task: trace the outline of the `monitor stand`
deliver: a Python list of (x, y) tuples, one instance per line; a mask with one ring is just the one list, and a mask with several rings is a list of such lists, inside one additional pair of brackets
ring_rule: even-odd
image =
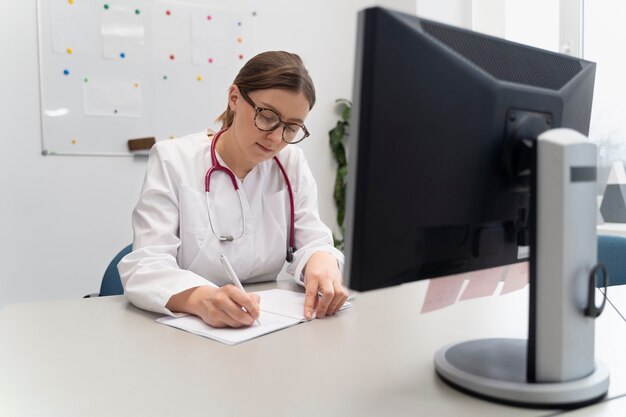
[(440, 377), (452, 386), (467, 393), (496, 402), (520, 406), (543, 408), (569, 408), (581, 406), (595, 402), (603, 398), (608, 390), (609, 376), (608, 368), (598, 362), (590, 375), (569, 381), (540, 383), (527, 381), (527, 339), (503, 339), (479, 339), (446, 346), (438, 350), (435, 355), (435, 368)]
[[(529, 279), (529, 339), (485, 339), (468, 341), (439, 348), (435, 355), (435, 371), (448, 383), (459, 390), (494, 401), (523, 406), (547, 408), (571, 408), (598, 401), (607, 394), (609, 382), (609, 371), (603, 364), (595, 362), (594, 345), (594, 320), (601, 312), (607, 297), (599, 308), (594, 304), (596, 273), (604, 267), (597, 267), (596, 204), (596, 147), (582, 135), (570, 129), (555, 129), (542, 133), (533, 144), (530, 217), (531, 237)], [(604, 270), (605, 285), (609, 278)]]

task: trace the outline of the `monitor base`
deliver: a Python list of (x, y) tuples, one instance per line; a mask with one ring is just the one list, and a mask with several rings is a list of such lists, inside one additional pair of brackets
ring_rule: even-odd
[(442, 347), (435, 354), (435, 370), (443, 380), (458, 389), (473, 395), (493, 401), (519, 406), (538, 408), (574, 408), (595, 402), (603, 398), (607, 393), (609, 384), (609, 370), (603, 365), (597, 362), (593, 373), (583, 378), (563, 382), (541, 383), (526, 383), (526, 371), (527, 339), (517, 339), (493, 338), (467, 341)]

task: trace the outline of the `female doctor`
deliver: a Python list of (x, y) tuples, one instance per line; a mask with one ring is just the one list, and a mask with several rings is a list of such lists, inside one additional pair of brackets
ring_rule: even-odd
[(316, 184), (301, 149), (292, 145), (310, 136), (304, 122), (315, 101), (314, 85), (298, 55), (280, 51), (260, 53), (245, 64), (228, 90), (226, 111), (218, 118), (223, 128), (216, 134), (204, 132), (156, 144), (151, 151), (141, 195), (132, 215), (134, 236), (133, 249), (118, 265), (126, 296), (135, 306), (152, 311), (172, 315), (177, 312), (194, 314), (213, 327), (239, 327), (251, 325), (260, 315), (258, 295), (245, 293), (232, 284), (220, 262), (220, 255), (227, 257), (243, 284), (276, 279), (286, 259), (290, 262), (287, 270), (306, 291), (304, 314), (308, 320), (315, 313), (320, 318), (336, 313), (348, 297), (340, 271), (344, 256), (333, 247), (331, 231), (321, 222), (318, 212)]

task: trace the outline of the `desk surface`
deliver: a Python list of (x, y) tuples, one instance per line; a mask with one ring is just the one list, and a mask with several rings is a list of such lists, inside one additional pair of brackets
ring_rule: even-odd
[(617, 398), (601, 402), (597, 404), (568, 412), (563, 414), (562, 417), (623, 417), (626, 413), (626, 396), (622, 396)]
[(605, 223), (597, 226), (597, 233), (605, 235), (612, 235), (626, 237), (626, 223)]
[[(618, 312), (621, 317), (626, 321), (626, 285), (621, 285), (619, 286), (613, 286), (608, 288), (608, 293), (607, 297), (609, 301), (612, 305)], [(623, 336), (626, 337), (626, 335)]]
[[(428, 282), (424, 281), (382, 290), (358, 294), (352, 308), (334, 317), (305, 323), (232, 347), (156, 323), (155, 315), (136, 309), (123, 297), (107, 297), (92, 299), (9, 305), (0, 310), (0, 416), (199, 416), (389, 416), (529, 416), (552, 415), (555, 411), (515, 408), (483, 401), (461, 393), (447, 386), (434, 374), (433, 355), (438, 348), (450, 342), (486, 337), (525, 337), (527, 326), (527, 291), (466, 301), (438, 311), (419, 314)], [(610, 306), (599, 319), (596, 326), (597, 357), (608, 365), (612, 372), (609, 399), (626, 393), (626, 322)], [(276, 283), (255, 286), (254, 291), (274, 287)], [(290, 282), (278, 282), (279, 287), (293, 288)]]

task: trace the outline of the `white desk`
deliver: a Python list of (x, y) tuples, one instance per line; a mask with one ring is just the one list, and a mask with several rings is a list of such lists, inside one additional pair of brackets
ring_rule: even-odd
[(587, 407), (571, 411), (563, 414), (562, 417), (624, 417), (626, 414), (626, 396), (622, 396), (608, 401), (604, 401), (594, 405)]
[(612, 235), (626, 237), (626, 223), (605, 223), (597, 226), (597, 233), (604, 235)]
[(619, 313), (626, 322), (626, 285), (621, 285), (619, 286), (613, 286), (608, 288), (608, 299), (613, 306)]
[[(483, 337), (525, 337), (527, 325), (527, 291), (461, 302), (451, 307), (426, 314), (419, 314), (427, 282), (420, 282), (387, 289), (359, 294), (352, 308), (332, 318), (302, 324), (235, 346), (229, 346), (155, 323), (155, 315), (135, 309), (122, 297), (116, 297), (9, 305), (0, 310), (0, 416), (151, 416), (255, 416), (347, 416), (505, 416), (509, 417), (550, 415), (555, 411), (516, 408), (490, 403), (461, 393), (447, 386), (434, 374), (433, 355), (437, 348), (450, 342)], [(609, 399), (626, 393), (626, 322), (609, 306), (597, 322), (597, 357), (605, 362), (612, 371)], [(281, 287), (292, 288), (292, 283), (279, 283)], [(255, 287), (263, 290), (276, 284)]]

